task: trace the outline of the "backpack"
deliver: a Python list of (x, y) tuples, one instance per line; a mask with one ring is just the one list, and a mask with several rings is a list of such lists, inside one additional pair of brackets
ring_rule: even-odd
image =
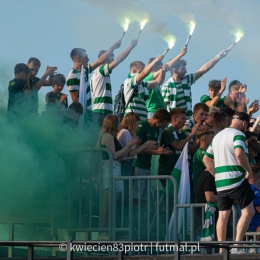
[(126, 108), (133, 99), (134, 97), (138, 95), (138, 83), (134, 88), (134, 90), (132, 95), (129, 100), (127, 104), (126, 104), (124, 96), (124, 85), (123, 83), (120, 87), (118, 94), (115, 96), (114, 103), (114, 115), (116, 115), (120, 118), (119, 119), (121, 123), (124, 116), (125, 110)]
[(120, 121), (121, 122), (124, 115), (125, 110), (125, 106), (124, 91), (123, 92), (124, 88), (124, 84), (123, 83), (120, 87), (118, 94), (115, 96), (114, 103), (114, 115), (117, 115), (119, 117)]

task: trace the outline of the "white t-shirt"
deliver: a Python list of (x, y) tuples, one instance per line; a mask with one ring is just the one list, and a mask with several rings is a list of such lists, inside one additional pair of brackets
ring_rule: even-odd
[[(123, 129), (117, 134), (117, 138), (122, 147), (122, 148), (126, 147), (128, 143), (132, 138), (132, 136), (128, 129)], [(137, 159), (137, 155), (132, 156), (134, 157), (126, 156), (123, 160), (133, 159)], [(133, 146), (132, 149), (135, 149), (135, 146)]]

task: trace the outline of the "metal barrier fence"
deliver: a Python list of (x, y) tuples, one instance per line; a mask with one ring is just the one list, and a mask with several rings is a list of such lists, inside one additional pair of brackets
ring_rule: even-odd
[[(171, 176), (131, 176), (127, 177), (118, 177), (113, 179), (113, 187), (115, 187), (117, 181), (122, 181), (122, 191), (120, 195), (121, 202), (116, 193), (115, 188), (113, 188), (113, 211), (112, 220), (113, 232), (112, 239), (117, 241), (117, 234), (120, 233), (127, 232), (128, 236), (122, 238), (124, 239), (138, 241), (158, 241), (164, 239), (168, 241), (167, 237), (169, 221), (173, 210), (177, 202), (177, 181)], [(126, 182), (129, 189), (129, 196), (127, 196), (127, 202), (125, 199), (125, 184)], [(160, 189), (160, 180), (165, 180), (166, 185), (164, 189)], [(146, 185), (145, 193), (141, 194), (141, 184)], [(173, 187), (174, 196), (170, 196), (169, 187)], [(174, 211), (174, 218), (177, 218), (177, 212)], [(177, 233), (173, 234), (174, 239), (177, 239)], [(154, 187), (151, 182), (156, 182)], [(119, 200), (120, 205), (117, 206)]]
[[(108, 149), (95, 148), (73, 151), (73, 156), (77, 156), (78, 163), (75, 166), (74, 161), (69, 160), (72, 152), (67, 153), (68, 158), (68, 172), (72, 174), (68, 177), (68, 186), (67, 188), (68, 198), (65, 202), (67, 205), (67, 209), (63, 216), (67, 216), (67, 224), (65, 228), (69, 231), (70, 239), (77, 240), (76, 234), (80, 232), (85, 234), (84, 240), (100, 240), (97, 236), (93, 238), (93, 233), (104, 232), (108, 232), (108, 240), (113, 241), (176, 241), (179, 239), (178, 228), (178, 209), (183, 208), (189, 208), (191, 213), (189, 221), (190, 225), (189, 240), (192, 241), (196, 240), (195, 229), (195, 219), (194, 208), (201, 208), (202, 216), (202, 226), (204, 222), (204, 208), (205, 204), (193, 204), (177, 205), (177, 182), (172, 176), (132, 176), (112, 178), (113, 166), (113, 156)], [(107, 154), (108, 162), (106, 165), (109, 177), (109, 183), (112, 188), (108, 189), (108, 223), (107, 227), (101, 226), (100, 213), (102, 206), (102, 153)], [(57, 229), (60, 228), (59, 223), (52, 220), (52, 230), (53, 240), (57, 239)], [(232, 207), (233, 215), (233, 240), (235, 240), (236, 226), (236, 208)], [(182, 240), (187, 241), (187, 231), (186, 220), (183, 224)], [(122, 191), (117, 195), (115, 187), (117, 181), (122, 181)], [(168, 225), (173, 211), (174, 216), (173, 219), (173, 231), (168, 231)], [(143, 182), (147, 187), (144, 193), (146, 198), (142, 199), (141, 188)], [(160, 180), (165, 180), (166, 188), (163, 190), (160, 186)], [(126, 196), (125, 186), (128, 186), (129, 196)], [(169, 191), (170, 186), (174, 193), (172, 197)], [(173, 239), (169, 239), (169, 233), (172, 235)], [(8, 255), (12, 256), (11, 249)], [(185, 221), (185, 209), (183, 216)], [(40, 223), (35, 220), (32, 223)]]
[[(196, 241), (175, 241), (164, 243), (166, 242), (159, 241), (156, 243), (152, 243), (148, 241), (145, 241), (141, 243), (134, 241), (122, 242), (119, 247), (115, 250), (114, 246), (118, 241), (105, 242), (99, 241), (73, 241), (68, 241), (0, 241), (0, 247), (4, 247), (8, 246), (12, 247), (17, 246), (24, 247), (28, 249), (27, 258), (29, 260), (34, 260), (35, 258), (34, 253), (35, 247), (53, 247), (58, 248), (66, 254), (66, 260), (72, 260), (75, 252), (79, 251), (87, 253), (95, 248), (101, 249), (103, 246), (107, 251), (107, 249), (113, 251), (117, 254), (117, 260), (123, 260), (124, 255), (130, 251), (128, 250), (134, 250), (135, 247), (148, 249), (153, 250), (157, 250), (162, 247), (166, 247), (170, 248), (175, 260), (180, 260), (182, 248), (184, 248), (191, 251), (199, 248), (223, 248), (225, 249), (223, 254), (221, 254), (223, 260), (229, 260), (229, 249), (234, 247), (241, 248), (260, 248), (260, 242), (255, 242), (255, 245), (250, 245), (250, 243), (245, 241), (240, 242), (230, 241), (225, 241), (220, 243), (212, 241), (208, 242), (199, 243)], [(249, 259), (253, 259), (251, 255)]]

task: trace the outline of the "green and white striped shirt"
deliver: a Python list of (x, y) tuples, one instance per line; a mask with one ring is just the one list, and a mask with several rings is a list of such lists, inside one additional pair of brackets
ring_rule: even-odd
[(192, 100), (191, 89), (191, 85), (195, 83), (195, 74), (190, 74), (185, 76), (185, 77), (186, 78), (179, 82), (174, 81), (172, 77), (168, 80), (162, 88), (162, 95), (165, 103), (169, 103), (169, 107), (170, 111), (175, 108), (178, 107), (184, 109), (186, 112), (187, 119), (188, 118), (192, 115)]
[(240, 131), (234, 128), (226, 128), (218, 133), (214, 138), (207, 151), (206, 150), (205, 156), (214, 159), (215, 167), (215, 180), (217, 191), (222, 191), (231, 189), (239, 186), (243, 182), (246, 171), (239, 163), (236, 157), (235, 153), (235, 149), (240, 148), (247, 154), (248, 150), (245, 143), (246, 138), (244, 134)]
[(112, 98), (112, 94), (111, 85), (110, 75), (112, 72), (109, 67), (109, 64), (105, 64), (107, 65), (102, 65), (95, 70), (91, 79), (91, 86), (93, 101), (93, 112), (100, 113), (107, 115), (109, 114), (113, 114)]
[[(68, 87), (69, 92), (73, 92), (77, 91), (79, 92), (80, 81), (81, 71), (78, 71), (74, 69), (72, 69), (69, 73), (67, 77), (67, 81), (66, 83)], [(89, 75), (92, 71), (91, 65), (88, 65), (87, 69), (86, 67), (85, 70), (85, 79), (86, 97), (87, 103), (86, 108), (89, 110), (93, 109), (92, 108), (91, 103), (91, 93), (90, 89), (89, 78), (88, 73)]]
[(140, 118), (141, 121), (147, 120), (147, 114), (148, 114), (146, 106), (146, 100), (149, 98), (148, 91), (147, 87), (149, 86), (149, 82), (143, 82), (136, 84), (136, 78), (138, 74), (134, 74), (129, 76), (128, 79), (125, 80), (124, 85), (124, 96), (126, 104), (128, 103), (133, 93), (136, 86), (137, 84), (138, 89), (137, 95), (135, 96), (126, 108), (124, 116), (129, 113), (132, 112), (137, 113)]

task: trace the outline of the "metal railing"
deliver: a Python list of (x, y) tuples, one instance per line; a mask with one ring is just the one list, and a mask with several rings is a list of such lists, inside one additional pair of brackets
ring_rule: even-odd
[[(138, 241), (147, 241), (158, 240), (167, 238), (169, 220), (172, 212), (177, 202), (177, 181), (171, 176), (131, 176), (114, 178), (113, 183), (113, 188), (115, 185), (116, 181), (123, 181), (120, 207), (117, 207), (118, 200), (116, 195), (115, 188), (111, 189), (113, 190), (113, 213), (112, 217), (113, 221), (112, 225), (113, 227), (113, 232), (112, 239), (117, 240), (117, 233), (128, 232), (128, 239)], [(124, 182), (127, 182), (129, 189), (128, 206), (125, 205), (124, 194)], [(144, 195), (145, 199), (141, 199), (140, 183), (145, 181), (147, 188)], [(160, 189), (160, 180), (165, 180), (166, 184), (165, 189)], [(174, 196), (170, 196), (169, 189), (170, 184), (173, 186)], [(120, 216), (119, 226), (117, 223), (118, 215)], [(152, 190), (152, 182), (156, 183)], [(176, 233), (172, 236), (177, 239), (177, 235)], [(136, 182), (138, 189), (134, 189)], [(162, 228), (165, 232), (159, 232)], [(127, 211), (123, 210), (127, 207)], [(177, 219), (177, 212), (175, 216)]]

